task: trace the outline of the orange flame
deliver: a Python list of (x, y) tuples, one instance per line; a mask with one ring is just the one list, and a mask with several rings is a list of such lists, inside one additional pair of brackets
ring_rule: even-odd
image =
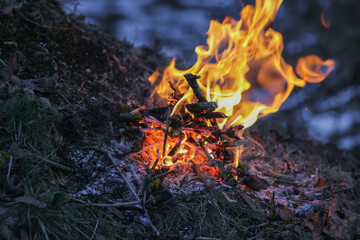
[(321, 14), (321, 21), (323, 26), (327, 29), (331, 28), (329, 27), (331, 26), (329, 21), (325, 19), (325, 11), (322, 11)]
[(238, 22), (228, 16), (222, 23), (211, 21), (208, 33), (207, 46), (196, 46), (197, 61), (191, 68), (184, 70), (175, 69), (175, 58), (164, 71), (160, 80), (161, 73), (157, 71), (149, 78), (150, 82), (156, 85), (155, 90), (159, 96), (166, 99), (172, 92), (167, 81), (172, 81), (185, 94), (174, 109), (173, 113), (179, 111), (181, 105), (194, 101), (194, 96), (183, 76), (186, 72), (201, 76), (198, 82), (208, 101), (215, 101), (218, 105), (217, 111), (225, 113), (229, 118), (218, 120), (219, 127), (228, 127), (241, 124), (246, 127), (251, 126), (258, 118), (277, 111), (296, 85), (304, 88), (307, 82), (320, 82), (334, 69), (334, 61), (330, 59), (325, 61), (316, 56), (307, 56), (299, 59), (294, 72), (293, 67), (286, 63), (281, 55), (283, 48), (283, 39), (281, 34), (268, 26), (273, 20), (283, 0), (256, 0), (255, 6), (248, 5), (240, 12), (241, 18)]

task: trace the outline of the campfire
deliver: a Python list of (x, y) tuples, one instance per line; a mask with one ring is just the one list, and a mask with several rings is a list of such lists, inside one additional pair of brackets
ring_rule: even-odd
[(238, 22), (228, 16), (223, 22), (211, 21), (208, 33), (207, 46), (198, 46), (195, 50), (197, 57), (197, 61), (190, 69), (180, 70), (175, 67), (175, 58), (163, 72), (157, 71), (150, 76), (149, 80), (155, 87), (150, 99), (153, 104), (166, 99), (167, 106), (149, 109), (142, 107), (120, 116), (122, 120), (132, 122), (132, 126), (145, 134), (142, 150), (132, 156), (137, 160), (147, 162), (149, 169), (163, 169), (163, 174), (192, 170), (206, 183), (209, 176), (217, 176), (221, 179), (232, 184), (248, 176), (239, 165), (240, 154), (244, 146), (254, 140), (242, 138), (243, 129), (249, 127), (255, 123), (258, 118), (278, 111), (281, 105), (287, 98), (295, 86), (304, 87), (307, 83), (321, 82), (332, 70), (334, 66), (334, 61), (330, 59), (325, 61), (316, 56), (306, 56), (299, 59), (294, 71), (293, 67), (286, 63), (281, 55), (283, 48), (282, 34), (267, 26), (273, 21), (282, 1), (269, 1), (257, 0), (255, 6), (246, 6), (241, 12), (241, 18)]

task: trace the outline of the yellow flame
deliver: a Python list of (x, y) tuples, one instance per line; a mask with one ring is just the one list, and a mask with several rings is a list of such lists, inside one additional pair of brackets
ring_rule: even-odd
[(167, 81), (172, 81), (185, 94), (174, 109), (173, 114), (179, 111), (184, 104), (195, 101), (192, 91), (188, 91), (189, 87), (183, 76), (186, 72), (201, 76), (198, 82), (208, 101), (215, 101), (218, 105), (216, 111), (220, 111), (226, 114), (229, 118), (218, 120), (219, 127), (228, 127), (240, 124), (249, 128), (258, 118), (277, 111), (296, 85), (304, 88), (307, 82), (320, 82), (334, 69), (334, 61), (330, 59), (325, 61), (315, 55), (307, 56), (299, 59), (294, 72), (293, 67), (286, 63), (281, 55), (283, 50), (283, 39), (281, 34), (268, 26), (274, 19), (283, 0), (256, 0), (255, 6), (248, 5), (240, 12), (241, 18), (238, 22), (228, 16), (222, 23), (211, 21), (208, 33), (207, 46), (196, 46), (197, 61), (191, 68), (184, 70), (176, 69), (174, 58), (161, 75), (158, 71), (148, 78), (150, 82), (156, 85), (155, 90), (159, 96), (165, 99), (172, 93)]

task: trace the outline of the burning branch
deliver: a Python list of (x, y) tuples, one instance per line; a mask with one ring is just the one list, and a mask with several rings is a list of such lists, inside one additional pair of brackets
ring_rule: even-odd
[(184, 76), (189, 85), (193, 91), (199, 102), (207, 102), (207, 101), (202, 92), (198, 84), (197, 79), (201, 78), (199, 77), (201, 76), (197, 76), (190, 73), (188, 73), (184, 75)]

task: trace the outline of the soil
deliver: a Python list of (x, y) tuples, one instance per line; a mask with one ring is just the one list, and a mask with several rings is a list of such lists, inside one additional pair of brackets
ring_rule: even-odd
[[(25, 169), (26, 164), (40, 165), (45, 174), (42, 178), (58, 188), (57, 193), (74, 203), (90, 206), (94, 203), (109, 204), (136, 200), (126, 183), (110, 160), (107, 153), (115, 156), (125, 177), (133, 188), (139, 189), (147, 172), (146, 163), (130, 161), (130, 156), (141, 149), (143, 136), (137, 132), (126, 131), (130, 124), (119, 120), (119, 115), (147, 104), (147, 99), (151, 92), (151, 86), (147, 79), (156, 69), (164, 66), (168, 60), (149, 48), (136, 48), (105, 33), (95, 26), (85, 24), (79, 15), (64, 13), (62, 4), (57, 1), (7, 1), (1, 9), (0, 56), (1, 60), (0, 97), (0, 181), (3, 190), (0, 196), (0, 212), (4, 210), (3, 220), (0, 224), (0, 235), (6, 239), (38, 239), (62, 239), (51, 226), (36, 220), (39, 228), (32, 228), (19, 221), (25, 213), (19, 210), (22, 204), (41, 208), (41, 195), (49, 189), (43, 187), (37, 192), (23, 182), (21, 176), (40, 175), (39, 170)], [(172, 174), (149, 187), (145, 204), (125, 207), (105, 207), (104, 212), (111, 221), (111, 227), (116, 233), (108, 236), (96, 214), (94, 224), (76, 239), (88, 238), (99, 239), (339, 239), (354, 239), (360, 237), (360, 231), (358, 218), (360, 213), (359, 160), (354, 154), (342, 151), (330, 144), (324, 145), (309, 139), (289, 126), (278, 126), (270, 119), (259, 122), (246, 131), (245, 135), (254, 140), (242, 154), (242, 167), (248, 169), (249, 176), (242, 185), (232, 187), (225, 184), (217, 184), (210, 189), (191, 172), (184, 176)], [(254, 181), (267, 181), (264, 188), (250, 187)], [(31, 201), (19, 201), (21, 196), (32, 196)], [(50, 202), (46, 208), (55, 208), (55, 203)], [(90, 221), (84, 213), (83, 222)], [(155, 200), (160, 195), (165, 197), (160, 201)], [(14, 221), (9, 223), (10, 216)]]

